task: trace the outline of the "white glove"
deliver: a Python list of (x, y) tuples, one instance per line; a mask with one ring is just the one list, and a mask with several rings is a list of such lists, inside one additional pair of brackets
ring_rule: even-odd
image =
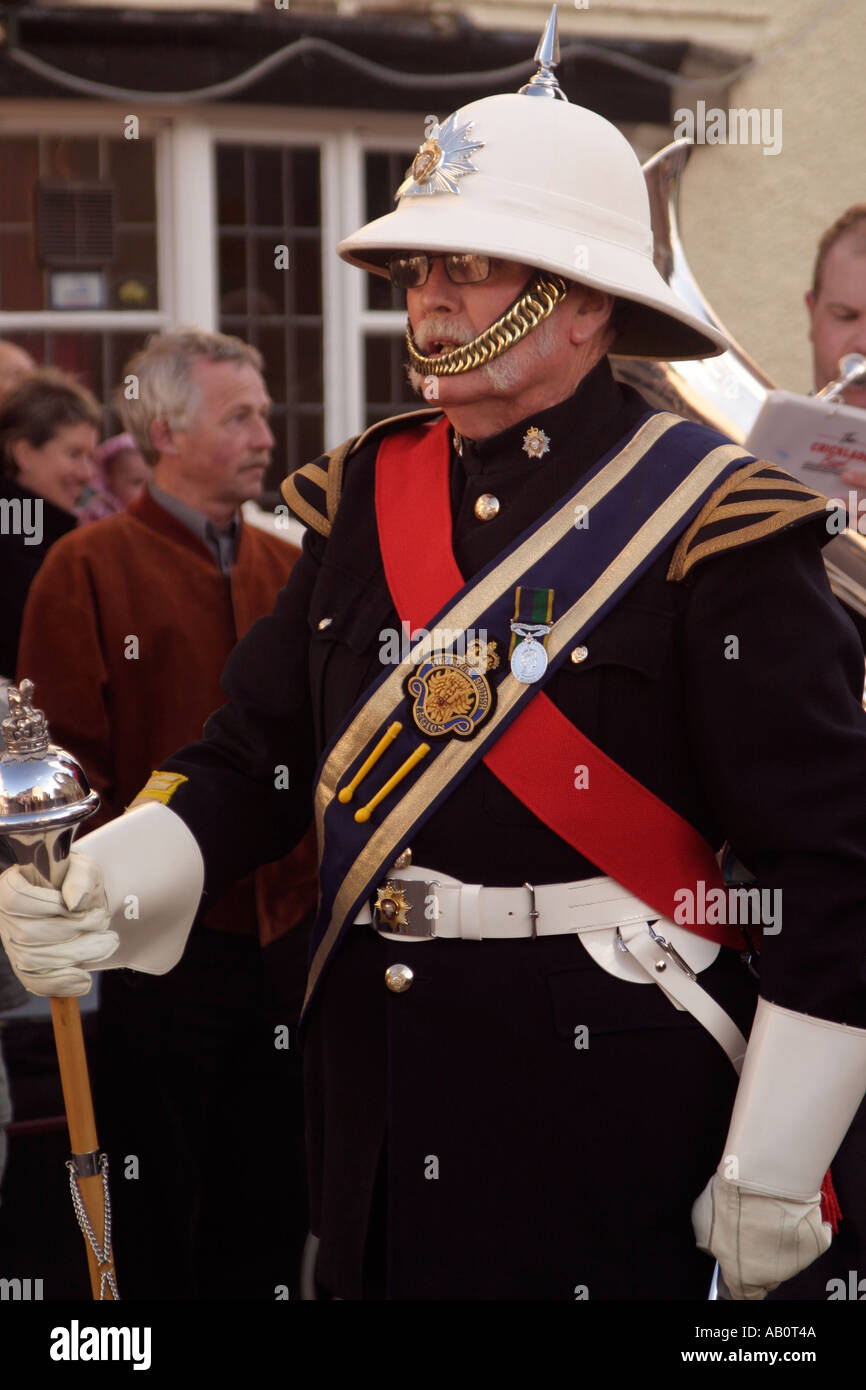
[(722, 1275), (733, 1299), (759, 1299), (785, 1279), (791, 1278), (829, 1248), (832, 1228), (820, 1218), (821, 1182), (866, 1092), (866, 1030), (800, 1014), (759, 999), (723, 1156), (718, 1170), (693, 1207), (692, 1216), (698, 1247), (717, 1257)]
[(91, 989), (91, 976), (82, 967), (106, 960), (118, 948), (118, 934), (110, 929), (110, 919), (100, 867), (87, 857), (73, 853), (61, 889), (31, 883), (21, 867), (13, 866), (0, 876), (0, 937), (17, 977), (28, 990), (39, 995), (60, 997), (83, 995)]
[(85, 966), (130, 967), (152, 974), (164, 974), (180, 959), (201, 898), (205, 867), (196, 840), (181, 818), (161, 803), (147, 801), (81, 839), (72, 855), (61, 889), (32, 885), (22, 869), (15, 865), (0, 877), (0, 935), (18, 979), (33, 993), (54, 996), (80, 995), (89, 992), (91, 981)]
[(782, 1282), (798, 1273), (829, 1248), (832, 1237), (831, 1226), (821, 1219), (820, 1193), (810, 1200), (795, 1200), (752, 1191), (745, 1185), (727, 1180), (717, 1171), (693, 1206), (692, 1217), (698, 1248), (716, 1258), (729, 1293), (734, 1300), (760, 1300)]

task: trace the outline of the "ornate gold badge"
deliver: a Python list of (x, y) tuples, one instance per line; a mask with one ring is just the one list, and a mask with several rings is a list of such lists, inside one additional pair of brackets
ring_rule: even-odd
[(374, 910), (379, 914), (379, 919), (382, 925), (386, 926), (395, 925), (408, 925), (408, 913), (411, 907), (403, 890), (387, 880), (385, 885), (377, 889), (377, 898)]
[(406, 178), (395, 193), (395, 201), (404, 196), (429, 195), (439, 192), (460, 193), (457, 179), (468, 173), (477, 171), (469, 155), (483, 147), (483, 142), (473, 141), (468, 138), (474, 123), (457, 126), (455, 112), (441, 125), (435, 125), (419, 149)]
[(495, 707), (495, 693), (485, 674), (499, 665), (499, 658), (495, 651), (495, 642), (484, 642), (477, 639), (468, 645), (465, 656), (437, 653), (421, 663), (405, 682), (413, 722), (425, 736), (434, 738), (452, 735), (470, 739)]
[(539, 458), (549, 451), (550, 439), (543, 430), (536, 427), (530, 427), (525, 434), (522, 449), (530, 458)]
[(424, 142), (415, 157), (411, 166), (411, 174), (416, 183), (425, 183), (431, 176), (434, 170), (443, 157), (443, 152), (435, 137)]
[(498, 669), (500, 660), (496, 650), (497, 643), (495, 638), (488, 642), (480, 638), (475, 638), (466, 645), (466, 660), (468, 664), (480, 667), (487, 671)]

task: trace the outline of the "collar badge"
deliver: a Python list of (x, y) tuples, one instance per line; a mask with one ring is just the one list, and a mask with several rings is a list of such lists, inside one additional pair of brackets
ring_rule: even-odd
[(458, 127), (455, 112), (441, 125), (434, 125), (415, 157), (406, 178), (395, 193), (395, 202), (402, 197), (448, 192), (459, 194), (457, 179), (469, 172), (477, 172), (470, 157), (473, 152), (484, 147), (484, 142), (470, 140), (469, 136), (473, 126), (472, 122)]
[(549, 451), (550, 439), (544, 431), (536, 427), (530, 427), (525, 434), (523, 442), (523, 451), (531, 458), (540, 458)]

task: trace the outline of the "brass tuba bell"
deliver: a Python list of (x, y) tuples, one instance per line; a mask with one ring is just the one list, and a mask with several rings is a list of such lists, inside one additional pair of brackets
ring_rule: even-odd
[[(657, 270), (693, 313), (726, 336), (731, 346), (720, 356), (704, 360), (665, 362), (611, 357), (616, 378), (635, 387), (653, 407), (668, 410), (716, 429), (738, 443), (744, 443), (767, 395), (775, 385), (732, 337), (704, 297), (686, 258), (679, 230), (678, 206), (680, 178), (694, 147), (692, 142), (681, 138), (662, 148), (642, 166), (650, 202), (654, 240), (654, 260)], [(823, 557), (833, 593), (848, 607), (866, 619), (866, 539), (850, 527), (824, 546)], [(840, 366), (840, 373), (853, 381), (860, 368), (852, 361)], [(831, 389), (841, 383), (832, 383), (819, 394), (826, 399)]]

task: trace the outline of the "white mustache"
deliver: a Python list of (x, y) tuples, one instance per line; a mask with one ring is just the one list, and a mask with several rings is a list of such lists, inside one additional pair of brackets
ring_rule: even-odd
[[(470, 341), (477, 336), (471, 329), (449, 319), (432, 317), (422, 319), (413, 335), (419, 352), (426, 353), (434, 343), (449, 342), (459, 345)], [(526, 358), (523, 365), (508, 352), (500, 356), (477, 370), (487, 379), (496, 391), (505, 392), (518, 383), (525, 369)], [(529, 344), (530, 357), (537, 359), (548, 357), (555, 347), (554, 329), (549, 317), (534, 329), (522, 342)], [(410, 383), (415, 391), (421, 395), (425, 378), (410, 366), (407, 368)]]
[(435, 343), (449, 343), (456, 346), (469, 342), (475, 335), (471, 328), (457, 323), (450, 319), (431, 316), (422, 320), (413, 332), (414, 341), (419, 351), (425, 354)]

